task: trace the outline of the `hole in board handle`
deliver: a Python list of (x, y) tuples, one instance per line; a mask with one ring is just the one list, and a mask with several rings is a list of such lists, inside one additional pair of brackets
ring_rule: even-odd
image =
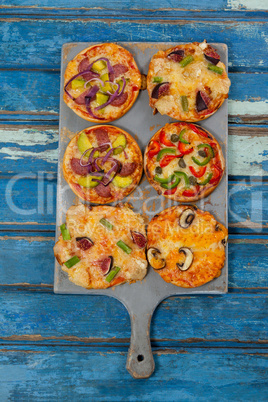
[(142, 362), (144, 360), (144, 356), (142, 355), (138, 355), (137, 358), (138, 362)]

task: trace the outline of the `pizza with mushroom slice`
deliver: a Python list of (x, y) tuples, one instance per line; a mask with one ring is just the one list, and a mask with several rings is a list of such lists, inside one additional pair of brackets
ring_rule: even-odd
[(130, 204), (120, 204), (116, 207), (106, 206), (99, 206), (89, 207), (83, 204), (69, 207), (66, 216), (66, 222), (61, 225), (61, 233), (57, 242), (54, 247), (54, 254), (61, 267), (68, 275), (70, 281), (79, 286), (90, 289), (103, 289), (122, 284), (126, 282), (131, 283), (144, 278), (147, 272), (147, 263), (145, 251), (146, 241), (147, 243), (144, 221), (141, 215), (133, 212)]
[(167, 115), (177, 120), (192, 122), (200, 121), (207, 118), (216, 112), (220, 107), (228, 96), (230, 81), (227, 75), (226, 68), (219, 55), (215, 49), (205, 41), (202, 43), (194, 42), (190, 44), (186, 44), (178, 45), (165, 51), (160, 51), (153, 56), (150, 63), (147, 78), (147, 88), (149, 95), (150, 106), (164, 115)]
[(150, 264), (165, 281), (184, 288), (194, 288), (202, 285), (220, 276), (225, 260), (225, 249), (228, 236), (228, 232), (224, 225), (216, 221), (212, 214), (201, 210), (194, 206), (190, 205), (182, 205), (166, 209), (155, 216), (148, 225), (147, 234), (147, 258)]
[(148, 181), (156, 190), (160, 194), (175, 201), (184, 202), (189, 202), (196, 201), (209, 195), (219, 184), (223, 176), (225, 168), (224, 160), (220, 145), (214, 137), (205, 129), (193, 124), (181, 122), (167, 124), (154, 135), (147, 146), (145, 152), (144, 161), (145, 171)]
[(141, 86), (141, 75), (134, 59), (132, 55), (129, 51), (118, 45), (113, 43), (105, 43), (88, 47), (79, 53), (73, 60), (68, 63), (65, 73), (64, 80), (64, 93), (63, 97), (66, 104), (79, 116), (88, 121), (101, 123), (110, 122), (119, 118), (125, 114), (133, 105), (139, 93)]
[(100, 125), (87, 128), (79, 133), (71, 140), (66, 149), (63, 160), (63, 171), (64, 177), (75, 194), (79, 197), (90, 202), (100, 204), (105, 204), (121, 200), (133, 191), (136, 187), (141, 179), (143, 168), (143, 160), (141, 151), (137, 143), (131, 135), (125, 131), (116, 127), (108, 125)]

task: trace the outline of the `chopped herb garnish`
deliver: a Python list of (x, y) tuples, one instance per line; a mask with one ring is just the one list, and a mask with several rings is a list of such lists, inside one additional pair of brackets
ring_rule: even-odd
[(80, 260), (79, 257), (75, 256), (74, 255), (71, 259), (67, 260), (64, 264), (65, 264), (67, 268), (70, 268), (77, 264)]
[(122, 250), (128, 254), (130, 254), (132, 250), (130, 247), (121, 240), (120, 240), (115, 244), (118, 244), (116, 245), (122, 249)]
[(65, 224), (62, 224), (60, 227), (60, 229), (62, 234), (63, 240), (71, 240), (71, 237), (68, 229), (67, 229)]
[(121, 268), (116, 266), (110, 271), (111, 272), (107, 275), (106, 280), (106, 281), (110, 283), (118, 273), (119, 272)]
[(99, 222), (109, 230), (112, 230), (113, 229), (113, 225), (107, 220), (105, 218), (101, 218)]

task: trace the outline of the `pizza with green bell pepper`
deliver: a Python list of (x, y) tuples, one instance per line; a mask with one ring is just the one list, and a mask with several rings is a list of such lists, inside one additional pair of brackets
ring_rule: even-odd
[(184, 122), (168, 123), (156, 133), (152, 138), (146, 148), (144, 160), (145, 166), (145, 173), (150, 184), (156, 189), (158, 193), (176, 201), (183, 202), (196, 201), (209, 195), (219, 184), (223, 176), (225, 168), (225, 164), (224, 159), (220, 145), (210, 132), (196, 125)]

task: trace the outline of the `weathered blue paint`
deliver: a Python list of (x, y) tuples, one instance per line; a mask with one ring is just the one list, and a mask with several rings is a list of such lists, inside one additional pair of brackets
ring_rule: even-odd
[(160, 350), (155, 352), (156, 371), (150, 379), (142, 380), (135, 380), (125, 373), (126, 352), (121, 350), (110, 352), (102, 351), (96, 352), (88, 348), (78, 349), (44, 348), (28, 348), (20, 349), (8, 347), (0, 355), (0, 364), (2, 368), (2, 374), (0, 379), (1, 395), (3, 399), (12, 401), (23, 400), (47, 400), (106, 401), (188, 401), (197, 400), (205, 402), (219, 400), (224, 401), (237, 400), (250, 401), (254, 400), (267, 401), (266, 387), (268, 362), (265, 350), (240, 350), (226, 349), (219, 350), (200, 349)]
[(151, 41), (155, 42), (176, 41), (190, 42), (195, 41), (221, 42), (226, 43), (229, 48), (229, 65), (232, 71), (242, 71), (257, 72), (266, 71), (265, 64), (268, 52), (266, 44), (267, 26), (264, 22), (256, 22), (252, 21), (239, 23), (231, 21), (224, 22), (214, 21), (186, 20), (169, 22), (141, 21), (96, 21), (90, 18), (82, 20), (38, 20), (33, 19), (21, 20), (0, 20), (0, 33), (2, 40), (2, 56), (0, 60), (0, 68), (36, 68), (51, 69), (60, 67), (60, 60), (61, 46), (67, 42), (87, 41), (106, 42), (108, 38), (113, 41)]

